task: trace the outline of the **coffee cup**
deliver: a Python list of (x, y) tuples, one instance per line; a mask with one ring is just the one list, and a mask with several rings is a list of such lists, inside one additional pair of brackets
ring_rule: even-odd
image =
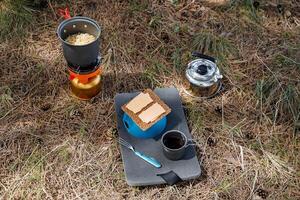
[(178, 130), (170, 130), (163, 134), (162, 138), (161, 139), (161, 143), (163, 148), (163, 152), (166, 157), (171, 160), (178, 160), (182, 158), (183, 157), (188, 146), (195, 145), (194, 141), (192, 140), (187, 139), (187, 138), (184, 133)]

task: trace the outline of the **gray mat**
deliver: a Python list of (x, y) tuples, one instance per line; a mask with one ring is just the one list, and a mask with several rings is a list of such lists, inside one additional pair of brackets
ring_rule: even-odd
[[(123, 111), (121, 109), (122, 106), (139, 93), (123, 93), (115, 95), (115, 105), (118, 121), (117, 120), (119, 136), (123, 138), (134, 146), (138, 151), (155, 158), (161, 162), (162, 168), (158, 169), (147, 163), (141, 159), (134, 155), (134, 153), (120, 145), (126, 180), (129, 185), (134, 186), (142, 186), (149, 185), (164, 184), (165, 182), (158, 174), (168, 172), (172, 170), (183, 180), (187, 180), (194, 179), (200, 176), (201, 172), (200, 166), (193, 146), (189, 146), (184, 157), (180, 160), (176, 161), (172, 161), (166, 158), (162, 152), (162, 148), (160, 144), (160, 138), (152, 139), (138, 139), (128, 134), (122, 122)], [(189, 131), (183, 110), (180, 97), (176, 88), (165, 88), (163, 89), (155, 89), (154, 92), (173, 110), (167, 117), (167, 126), (164, 132), (173, 129), (179, 130), (186, 134), (187, 138), (191, 140), (191, 135)]]

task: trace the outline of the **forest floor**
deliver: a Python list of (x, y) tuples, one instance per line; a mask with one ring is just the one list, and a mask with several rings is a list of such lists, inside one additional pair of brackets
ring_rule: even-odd
[[(102, 26), (101, 43), (101, 53), (104, 59), (104, 72), (102, 78), (102, 89), (99, 95), (88, 101), (80, 101), (70, 95), (68, 74), (60, 43), (55, 33), (57, 27), (62, 20), (54, 11), (65, 5), (56, 1), (47, 1), (52, 4), (41, 11), (36, 11), (37, 20), (27, 27), (25, 35), (1, 41), (0, 50), (0, 197), (7, 199), (172, 199), (232, 199), (236, 200), (285, 199), (293, 200), (300, 199), (300, 137), (299, 133), (300, 82), (300, 4), (298, 0), (283, 1), (282, 7), (276, 5), (276, 1), (264, 1), (259, 5), (243, 3), (222, 4), (215, 0), (191, 1), (139, 1), (135, 0), (121, 1), (103, 1), (81, 0), (68, 2), (72, 16), (80, 14), (95, 19)], [(126, 183), (117, 139), (116, 120), (114, 105), (114, 97), (115, 93), (138, 91), (146, 88), (165, 87), (175, 86), (180, 91), (190, 130), (194, 138), (198, 141), (197, 154), (202, 167), (202, 175), (198, 179), (173, 186), (129, 187)], [(224, 76), (224, 91), (215, 98), (198, 100), (187, 97), (183, 92), (184, 71), (195, 49), (217, 58), (219, 66)]]

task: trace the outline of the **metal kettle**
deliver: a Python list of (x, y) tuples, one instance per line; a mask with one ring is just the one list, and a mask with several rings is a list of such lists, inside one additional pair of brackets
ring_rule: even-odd
[(198, 59), (196, 59), (191, 61), (188, 65), (185, 72), (185, 75), (189, 83), (189, 89), (190, 89), (193, 96), (208, 97), (210, 97), (214, 95), (219, 92), (222, 86), (221, 80), (223, 77), (221, 74), (219, 69), (216, 64), (216, 59), (212, 57), (211, 57), (197, 52), (193, 52), (192, 55)]

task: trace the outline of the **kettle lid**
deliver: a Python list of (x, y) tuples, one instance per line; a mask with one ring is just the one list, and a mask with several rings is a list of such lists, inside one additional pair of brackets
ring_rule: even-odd
[(222, 76), (215, 62), (213, 62), (208, 59), (201, 58), (193, 60), (189, 63), (187, 68), (186, 71), (186, 77), (189, 81), (191, 83), (195, 85), (204, 87), (208, 87), (212, 85), (222, 78)]

